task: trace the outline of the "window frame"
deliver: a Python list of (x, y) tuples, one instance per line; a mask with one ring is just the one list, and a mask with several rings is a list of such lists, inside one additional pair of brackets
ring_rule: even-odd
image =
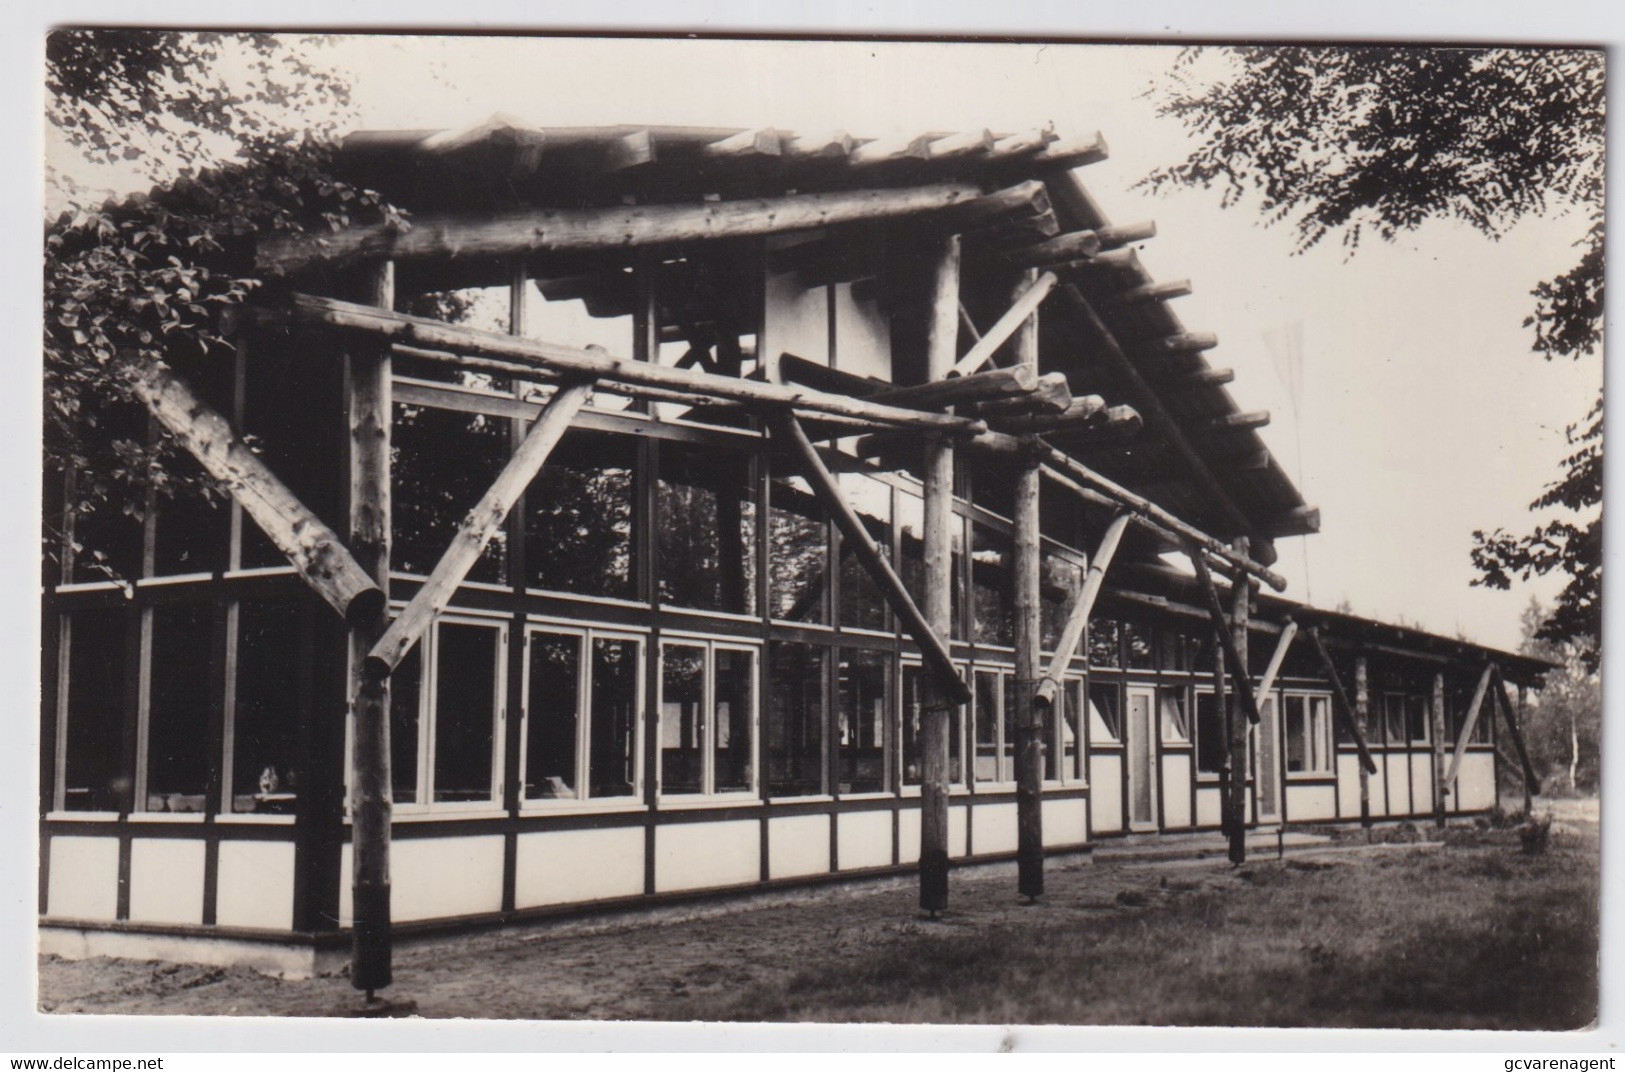
[[(531, 617), (525, 620), (522, 647), (522, 673), (518, 765), (518, 802), (520, 814), (534, 814), (560, 810), (644, 808), (644, 726), (646, 719), (648, 634), (635, 631), (562, 620)], [(529, 652), (531, 637), (537, 633), (575, 637), (579, 639), (577, 676), (576, 749), (574, 797), (527, 797), (529, 749), (531, 678)], [(635, 693), (638, 705), (633, 720), (634, 779), (630, 794), (594, 797), (590, 795), (592, 723), (592, 643), (599, 638), (637, 644)]]
[[(1158, 729), (1159, 739), (1164, 748), (1185, 749), (1194, 749), (1194, 738), (1192, 727), (1193, 704), (1190, 685), (1186, 683), (1174, 684), (1159, 683), (1155, 686)], [(1176, 732), (1170, 733), (1170, 722), (1165, 713), (1165, 703), (1168, 699), (1176, 701), (1183, 718), (1183, 727), (1176, 727)]]
[[(1281, 724), (1282, 740), (1281, 759), (1287, 780), (1324, 780), (1336, 776), (1336, 746), (1332, 730), (1331, 704), (1332, 698), (1329, 692), (1306, 689), (1281, 690)], [(1304, 704), (1304, 711), (1307, 752), (1305, 770), (1291, 770), (1291, 708), (1295, 700)], [(1315, 759), (1318, 755), (1323, 765), (1315, 766)]]
[[(761, 799), (761, 704), (764, 645), (731, 637), (663, 631), (656, 643), (658, 673), (656, 677), (655, 718), (655, 768), (652, 774), (657, 799), (666, 804), (723, 802)], [(700, 792), (667, 791), (661, 777), (665, 721), (665, 653), (668, 646), (703, 647), (705, 652), (702, 710), (705, 720), (701, 733), (702, 770)], [(715, 790), (716, 674), (715, 653), (719, 650), (749, 653), (753, 660), (751, 679), (751, 784), (747, 789), (720, 791)]]
[[(414, 802), (393, 804), (394, 812), (401, 817), (502, 812), (505, 792), (505, 745), (507, 718), (507, 665), (511, 618), (458, 610), (439, 614), (419, 642), (422, 671), (419, 683), (416, 782), (418, 799)], [(440, 629), (443, 624), (468, 625), (494, 630), (498, 636), (493, 665), (492, 792), (485, 800), (435, 802), (434, 770), (436, 735), (439, 720), (438, 699)], [(347, 784), (354, 728), (352, 715), (346, 751), (346, 780)]]
[[(898, 685), (896, 691), (896, 722), (897, 730), (895, 784), (902, 797), (919, 797), (922, 791), (922, 779), (910, 783), (907, 779), (907, 760), (905, 754), (907, 690), (904, 686), (908, 672), (913, 670), (923, 675), (926, 671), (921, 655), (906, 653), (898, 659)], [(959, 705), (954, 709), (958, 714), (950, 724), (957, 723), (957, 734), (950, 735), (950, 746), (955, 735), (958, 739), (960, 763), (960, 777), (955, 781), (951, 776), (948, 785), (950, 793), (966, 790), (970, 784), (971, 764), (966, 762), (966, 750), (969, 727), (966, 712), (971, 710), (972, 705)], [(953, 663), (962, 680), (968, 683), (972, 670), (969, 660), (955, 659)]]

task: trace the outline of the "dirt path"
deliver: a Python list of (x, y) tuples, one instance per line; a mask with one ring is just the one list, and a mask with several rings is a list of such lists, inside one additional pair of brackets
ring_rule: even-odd
[[(543, 1019), (867, 1020), (972, 1022), (1369, 1024), (1373, 1026), (1505, 1026), (1496, 1017), (1577, 1027), (1595, 1007), (1596, 829), (1582, 823), (1543, 857), (1523, 857), (1511, 832), (1456, 832), (1450, 843), (1308, 852), (1234, 868), (1218, 860), (1052, 866), (1043, 903), (1023, 905), (1009, 867), (955, 873), (952, 910), (937, 922), (919, 919), (914, 887), (907, 881), (852, 886), (406, 943), (397, 952), (393, 999), (414, 1002), (418, 1016)], [(331, 1016), (353, 1014), (361, 1000), (342, 976), (289, 983), (248, 971), (110, 960), (73, 962), (44, 957), (40, 967), (40, 1005), (43, 1011), (156, 1014)], [(1368, 975), (1375, 982), (1351, 1000), (1348, 985)], [(1537, 1000), (1540, 990), (1554, 988), (1572, 1001)], [(1518, 918), (1541, 924), (1533, 938)], [(1588, 949), (1593, 977), (1582, 977)]]

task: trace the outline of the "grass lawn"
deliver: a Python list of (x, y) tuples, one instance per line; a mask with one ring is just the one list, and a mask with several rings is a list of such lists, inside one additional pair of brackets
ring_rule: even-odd
[[(433, 1017), (611, 1019), (1572, 1029), (1590, 1024), (1597, 1009), (1598, 884), (1596, 827), (1583, 822), (1567, 828), (1544, 855), (1526, 857), (1511, 832), (1452, 830), (1447, 843), (1297, 854), (1234, 867), (1212, 860), (1156, 864), (1098, 863), (1051, 868), (1045, 900), (1030, 908), (1018, 901), (1012, 874), (956, 872), (952, 908), (939, 922), (919, 919), (911, 884), (834, 887), (779, 897), (410, 943), (398, 950), (394, 999), (416, 1002), (418, 1015)], [(40, 967), (40, 1005), (46, 1011), (343, 1016), (360, 1002), (343, 977), (290, 982), (232, 970), (105, 960), (73, 963), (45, 957)]]

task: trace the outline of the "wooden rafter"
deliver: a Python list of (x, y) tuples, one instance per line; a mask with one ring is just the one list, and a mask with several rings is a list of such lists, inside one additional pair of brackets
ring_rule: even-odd
[(591, 393), (591, 386), (579, 383), (560, 387), (487, 491), (470, 511), (426, 581), (366, 656), (366, 671), (371, 678), (383, 678), (392, 673), (448, 603), (489, 542), (502, 527), (515, 502), (537, 474)]
[(336, 533), (298, 500), (294, 493), (237, 436), (227, 420), (199, 398), (182, 378), (162, 362), (131, 360), (125, 376), (132, 390), (165, 429), (243, 509), (294, 566), (300, 578), (348, 621), (363, 620), (381, 611), (386, 601), (383, 591), (352, 556)]

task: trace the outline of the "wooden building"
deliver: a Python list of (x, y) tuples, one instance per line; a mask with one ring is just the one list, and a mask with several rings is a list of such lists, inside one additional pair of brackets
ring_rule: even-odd
[[(388, 933), (919, 868), (924, 908), (944, 907), (950, 863), (1020, 858), (1022, 892), (1042, 892), (1042, 857), (1142, 833), (1241, 829), (1481, 813), (1497, 804), (1497, 756), (1540, 661), (1294, 603), (1271, 592), (1275, 540), (1315, 532), (1319, 520), (1256, 434), (1268, 415), (1242, 411), (1205, 355), (1216, 340), (1182, 326), (1167, 304), (1189, 286), (1150, 279), (1131, 250), (1155, 229), (1107, 221), (1076, 171), (1106, 154), (1101, 139), (1060, 140), (1048, 131), (933, 133), (891, 143), (779, 132), (656, 128), (526, 129), (498, 122), (468, 132), (361, 132), (345, 141), (341, 168), (414, 214), (409, 231), (356, 228), (319, 241), (264, 237), (256, 264), (273, 285), (241, 325), (233, 358), (152, 371), (136, 387), (160, 424), (233, 493), (229, 507), (185, 501), (80, 528), (46, 592), (39, 892), (43, 949), (67, 955), (117, 954), (255, 963), (297, 974), (352, 940), (386, 954), (356, 985), (386, 985)], [(428, 294), (478, 290), (499, 331), (411, 316)]]

